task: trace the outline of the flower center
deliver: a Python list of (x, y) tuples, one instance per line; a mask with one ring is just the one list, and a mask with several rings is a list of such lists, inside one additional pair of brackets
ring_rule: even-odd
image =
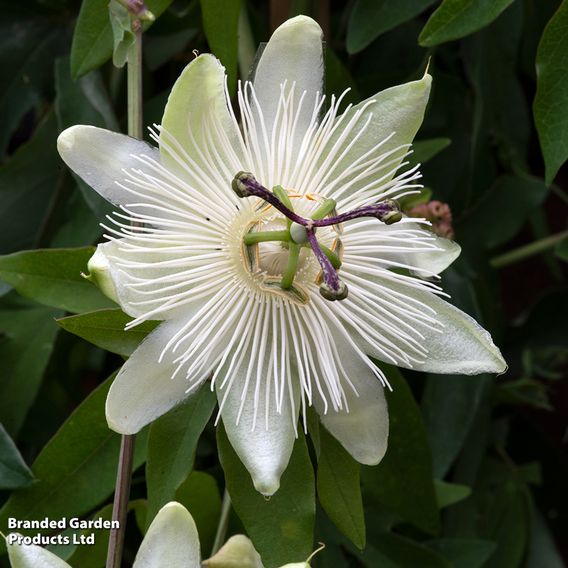
[[(243, 242), (252, 271), (259, 269), (269, 274), (273, 278), (265, 281), (271, 287), (277, 286), (282, 290), (302, 294), (294, 285), (294, 281), (299, 271), (306, 270), (311, 263), (303, 249), (309, 247), (320, 267), (320, 271), (315, 279), (320, 285), (320, 292), (323, 297), (331, 301), (346, 299), (348, 292), (347, 287), (337, 275), (341, 265), (341, 242), (338, 237), (329, 243), (330, 227), (339, 235), (341, 231), (341, 223), (361, 217), (374, 217), (388, 224), (399, 221), (402, 216), (397, 203), (392, 200), (386, 200), (372, 205), (364, 206), (338, 216), (335, 210), (336, 204), (334, 200), (315, 196), (291, 196), (282, 186), (275, 186), (271, 192), (260, 184), (251, 173), (239, 172), (232, 181), (233, 191), (240, 197), (257, 197), (265, 201), (269, 210), (274, 209), (284, 216), (269, 216), (266, 220), (254, 224), (244, 233)], [(300, 197), (307, 212), (295, 210), (291, 197)], [(305, 207), (305, 201), (315, 201), (319, 204), (314, 208)]]

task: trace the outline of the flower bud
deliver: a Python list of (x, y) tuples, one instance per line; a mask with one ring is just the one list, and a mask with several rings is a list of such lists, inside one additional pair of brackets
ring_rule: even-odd
[(88, 274), (83, 276), (88, 280), (95, 284), (101, 291), (105, 295), (109, 298), (118, 303), (118, 296), (115, 285), (112, 279), (110, 271), (110, 264), (107, 257), (101, 248), (105, 245), (99, 245), (93, 255), (90, 259), (87, 266), (88, 270)]
[(209, 568), (263, 568), (260, 556), (249, 539), (243, 535), (236, 535), (231, 537), (215, 555), (208, 559), (203, 561), (203, 565)]

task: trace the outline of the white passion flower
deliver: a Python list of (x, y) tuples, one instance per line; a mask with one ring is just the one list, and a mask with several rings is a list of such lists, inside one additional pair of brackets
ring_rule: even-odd
[(459, 246), (424, 229), (425, 220), (402, 218), (394, 199), (417, 190), (418, 168), (398, 173), (423, 117), (429, 94), (431, 76), (386, 90), (338, 115), (342, 97), (323, 97), (322, 31), (312, 19), (302, 16), (287, 21), (274, 32), (259, 61), (253, 82), (240, 85), (238, 95), (240, 126), (228, 100), (224, 68), (212, 55), (200, 55), (187, 66), (171, 91), (161, 125), (151, 130), (157, 148), (124, 135), (89, 126), (74, 126), (60, 134), (58, 150), (69, 167), (119, 209), (108, 226), (108, 242), (99, 246), (92, 262), (113, 279), (104, 288), (133, 319), (129, 329), (147, 320), (163, 320), (126, 362), (109, 391), (105, 413), (110, 427), (120, 433), (133, 434), (205, 385), (217, 392), (220, 416), (233, 446), (250, 473), (257, 491), (273, 495), (290, 457), (299, 422), (305, 427), (307, 407), (314, 406), (324, 425), (361, 464), (378, 464), (387, 449), (388, 417), (383, 388), (388, 382), (368, 356), (405, 368), (440, 373), (504, 372), (506, 365), (489, 334), (471, 318), (443, 300), (434, 279), (460, 254)]

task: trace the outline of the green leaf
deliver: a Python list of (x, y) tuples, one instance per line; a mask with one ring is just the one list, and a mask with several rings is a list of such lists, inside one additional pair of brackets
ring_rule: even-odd
[(546, 180), (547, 185), (551, 183), (559, 169), (568, 157), (568, 141), (566, 134), (568, 127), (568, 69), (565, 64), (568, 57), (568, 2), (564, 0), (547, 25), (539, 43), (536, 60), (537, 84), (537, 90), (533, 106), (533, 112), (545, 164)]
[(52, 71), (54, 59), (65, 50), (66, 33), (55, 20), (41, 16), (40, 10), (34, 10), (34, 14), (26, 13), (18, 13), (17, 7), (3, 3), (2, 21), (0, 25), (0, 65), (3, 71), (0, 81), (0, 123), (3, 127), (0, 131), (0, 154), (4, 154), (12, 136), (26, 113), (39, 106), (50, 96), (53, 85)]
[[(464, 238), (473, 241), (484, 243), (487, 248), (494, 248), (507, 242), (519, 232), (530, 216), (543, 202), (547, 194), (547, 188), (541, 179), (527, 175), (515, 175), (507, 174), (496, 179), (493, 184), (463, 222), (458, 227), (458, 234), (465, 234)], [(482, 217), (483, 223), (478, 222)], [(502, 213), (507, 210), (506, 216)]]
[[(37, 481), (32, 487), (14, 491), (0, 512), (0, 530), (7, 532), (7, 521), (10, 516), (21, 520), (49, 518), (54, 519), (84, 515), (95, 508), (112, 494), (115, 483), (121, 437), (107, 428), (104, 411), (105, 401), (112, 380), (112, 376), (90, 394), (71, 415), (40, 453), (31, 468)], [(134, 459), (134, 469), (140, 466), (146, 459), (146, 442), (144, 433), (137, 435)], [(34, 530), (21, 530), (22, 534), (34, 534)]]
[(390, 432), (387, 452), (379, 466), (362, 468), (363, 489), (368, 493), (381, 505), (422, 530), (430, 534), (436, 534), (440, 528), (440, 520), (432, 476), (432, 465), (428, 439), (419, 409), (405, 380), (396, 368), (385, 365), (380, 365), (393, 389), (392, 393), (385, 389), (389, 411)]
[(16, 489), (22, 487), (29, 487), (34, 480), (34, 476), (23, 459), (14, 442), (4, 428), (0, 423), (0, 489)]
[(314, 477), (304, 435), (300, 431), (289, 464), (282, 477), (280, 489), (268, 500), (254, 489), (250, 475), (238, 458), (230, 444), (223, 427), (219, 426), (217, 430), (217, 437), (220, 460), (225, 473), (226, 485), (235, 510), (262, 559), (266, 568), (274, 568), (286, 563), (305, 560), (313, 551), (313, 534), (315, 518), (315, 498)]
[[(113, 35), (108, 10), (108, 0), (83, 0), (75, 28), (71, 50), (71, 74), (74, 80), (81, 77), (90, 71), (99, 67), (111, 58), (113, 51)], [(156, 18), (166, 10), (172, 0), (147, 0), (146, 5)], [(148, 28), (151, 22), (144, 22), (144, 29)]]
[(439, 479), (435, 479), (434, 484), (438, 506), (441, 509), (462, 501), (471, 495), (471, 488), (468, 486), (454, 483), (450, 483)]
[(192, 470), (198, 441), (212, 413), (216, 403), (215, 393), (210, 390), (209, 386), (205, 385), (195, 394), (165, 415), (153, 422), (150, 428), (148, 443), (148, 455), (146, 471), (146, 480), (148, 491), (148, 507), (147, 524), (148, 526), (160, 508), (173, 499), (176, 491)]
[(200, 471), (193, 471), (179, 487), (175, 494), (175, 499), (187, 508), (193, 517), (198, 530), (202, 557), (207, 558), (213, 545), (221, 511), (221, 497), (217, 482), (213, 476)]
[(56, 150), (57, 127), (54, 113), (50, 111), (37, 128), (32, 137), (28, 142), (20, 146), (13, 156), (4, 165), (0, 166), (0, 217), (2, 221), (2, 230), (0, 234), (0, 252), (5, 253), (24, 248), (36, 246), (41, 238), (44, 227), (44, 220), (60, 180), (61, 172), (60, 159)]
[(412, 154), (409, 155), (407, 159), (409, 163), (407, 167), (409, 169), (419, 164), (424, 164), (433, 158), (445, 149), (451, 144), (451, 140), (448, 138), (439, 137), (441, 138), (436, 138), (414, 141), (412, 145)]
[[(57, 60), (56, 69), (56, 99), (55, 104), (58, 126), (60, 131), (77, 124), (91, 125), (118, 131), (119, 126), (99, 71), (94, 71), (75, 81), (71, 78), (68, 57)], [(113, 210), (113, 206), (99, 195), (75, 174), (71, 172), (84, 199), (94, 213), (89, 221), (93, 224), (98, 224), (98, 220)]]
[(440, 6), (431, 16), (424, 27), (419, 37), (419, 43), (423, 46), (432, 46), (464, 37), (477, 31), (493, 22), (514, 0), (444, 0)]
[(348, 23), (346, 43), (348, 53), (353, 54), (362, 50), (382, 34), (413, 18), (421, 13), (438, 0), (357, 0), (354, 5)]
[(448, 538), (429, 541), (424, 544), (437, 551), (449, 560), (455, 568), (482, 568), (495, 549), (495, 543), (487, 540), (467, 539), (450, 539)]
[(133, 319), (118, 308), (113, 309), (99, 310), (58, 319), (57, 323), (65, 330), (76, 335), (101, 348), (126, 357), (130, 356), (142, 341), (160, 322), (146, 321), (132, 329), (125, 330), (125, 326)]
[(72, 312), (79, 312), (115, 306), (114, 302), (104, 296), (98, 288), (81, 276), (82, 271), (86, 271), (88, 261), (95, 251), (94, 246), (74, 249), (42, 249), (31, 251), (25, 251), (4, 256), (0, 256), (0, 279), (12, 285), (21, 295), (32, 299), (43, 304)]
[[(380, 551), (380, 554), (393, 562), (395, 566), (402, 568), (410, 567), (431, 568), (454, 568), (452, 564), (443, 556), (437, 552), (421, 544), (393, 533), (382, 533), (373, 536), (373, 547), (368, 547), (363, 557), (367, 556), (367, 551)], [(384, 565), (381, 563), (374, 563), (374, 561), (366, 565), (372, 568)], [(378, 561), (380, 557), (376, 557)]]
[(365, 545), (365, 523), (360, 484), (360, 466), (341, 445), (338, 441), (323, 428), (320, 428), (321, 451), (318, 458), (317, 481), (318, 499), (323, 508), (334, 523), (359, 549), (363, 549)]
[(13, 437), (18, 432), (37, 394), (45, 369), (50, 358), (57, 333), (57, 327), (52, 319), (59, 316), (61, 312), (32, 303), (12, 293), (0, 299), (0, 333), (3, 337), (0, 346), (0, 414), (4, 427)]
[[(100, 568), (105, 565), (109, 539), (111, 531), (107, 529), (87, 529), (80, 531), (71, 529), (71, 535), (84, 536), (95, 535), (94, 540), (94, 544), (88, 545), (76, 545), (70, 555), (65, 559), (71, 566), (75, 566), (83, 568)], [(89, 517), (94, 520), (97, 519), (112, 520), (112, 513), (113, 505), (109, 504), (100, 509)], [(60, 550), (56, 549), (51, 551), (59, 554)], [(71, 548), (71, 546), (65, 546), (65, 548)], [(128, 507), (130, 510), (130, 502)]]
[(491, 379), (486, 376), (478, 376), (472, 377), (452, 375), (429, 375), (422, 402), (424, 422), (427, 429), (431, 447), (434, 476), (442, 478), (446, 475), (461, 449), (473, 422), (478, 407), (491, 384)]
[(229, 91), (234, 92), (236, 87), (238, 52), (238, 35), (239, 15), (241, 8), (241, 0), (233, 0), (229, 3), (225, 0), (201, 0), (201, 7), (204, 31), (211, 51), (217, 56), (225, 67), (227, 72)]

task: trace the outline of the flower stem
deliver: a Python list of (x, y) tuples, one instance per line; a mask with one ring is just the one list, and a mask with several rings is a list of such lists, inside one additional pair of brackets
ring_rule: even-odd
[(231, 507), (231, 498), (226, 488), (223, 497), (222, 506), (218, 525), (212, 549), (211, 556), (217, 553), (222, 546), (226, 535)]
[(142, 28), (140, 24), (139, 29), (135, 32), (136, 40), (130, 51), (128, 58), (127, 71), (127, 91), (128, 113), (128, 135), (142, 140), (143, 134), (142, 97)]
[(135, 435), (123, 435), (121, 438), (121, 444), (117, 476), (113, 506), (112, 521), (118, 521), (119, 525), (118, 529), (111, 529), (107, 554), (106, 568), (120, 568), (122, 560), (122, 558), (128, 502), (129, 498)]
[[(113, 506), (112, 520), (119, 522), (118, 529), (111, 529), (107, 553), (106, 568), (120, 568), (122, 561), (127, 513), (130, 490), (135, 439), (135, 435), (122, 435)], [(142, 26), (140, 20), (136, 20), (132, 22), (136, 29), (135, 34), (136, 40), (130, 51), (127, 66), (128, 135), (141, 139), (143, 130), (142, 105)]]
[(502, 268), (521, 261), (525, 259), (550, 249), (565, 238), (568, 238), (568, 230), (544, 238), (518, 248), (498, 256), (491, 259), (490, 263), (493, 268)]

